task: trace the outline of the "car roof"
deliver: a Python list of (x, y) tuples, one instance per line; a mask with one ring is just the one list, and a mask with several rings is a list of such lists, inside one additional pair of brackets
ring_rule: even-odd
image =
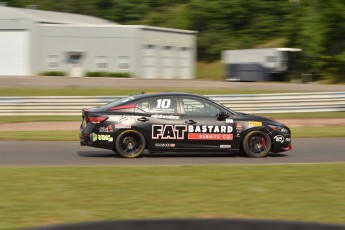
[(161, 92), (159, 93), (146, 93), (134, 95), (132, 96), (136, 98), (134, 99), (141, 99), (153, 97), (162, 96), (193, 96), (205, 98), (202, 96), (190, 93), (180, 92)]

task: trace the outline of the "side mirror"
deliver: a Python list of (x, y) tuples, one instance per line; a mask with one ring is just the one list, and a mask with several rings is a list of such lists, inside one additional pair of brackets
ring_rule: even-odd
[(218, 121), (220, 121), (224, 120), (230, 116), (227, 112), (223, 111), (220, 111), (217, 116)]

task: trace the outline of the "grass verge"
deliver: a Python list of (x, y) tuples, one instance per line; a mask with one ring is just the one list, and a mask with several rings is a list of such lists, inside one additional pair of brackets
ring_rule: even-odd
[[(79, 135), (78, 131), (8, 131), (6, 132), (0, 132), (0, 140), (19, 140), (52, 141), (79, 141)], [(338, 137), (345, 137), (345, 126), (329, 126), (325, 127), (300, 127), (292, 128), (292, 138), (299, 138), (303, 137), (310, 138), (315, 138)]]
[(0, 205), (1, 229), (12, 229), (75, 222), (122, 219), (161, 218), (236, 218), (269, 219), (339, 223), (345, 223), (344, 215), (345, 211), (345, 184), (343, 180), (345, 173), (344, 164), (291, 165), (254, 165), (204, 166), (176, 166), (164, 167), (160, 166), (144, 167), (44, 167), (18, 168), (4, 167), (0, 168), (1, 187)]

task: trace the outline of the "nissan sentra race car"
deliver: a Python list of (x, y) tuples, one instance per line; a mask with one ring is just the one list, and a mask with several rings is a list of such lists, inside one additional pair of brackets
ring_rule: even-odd
[(140, 156), (146, 148), (149, 152), (219, 152), (241, 152), (248, 156), (257, 158), (267, 156), (270, 152), (275, 153), (291, 150), (291, 132), (288, 127), (276, 121), (267, 118), (236, 112), (206, 97), (187, 93), (158, 93), (156, 94), (140, 94), (119, 99), (99, 107), (82, 110), (82, 122), (80, 128), (80, 144), (88, 146), (113, 150), (121, 156), (127, 158), (134, 158)]

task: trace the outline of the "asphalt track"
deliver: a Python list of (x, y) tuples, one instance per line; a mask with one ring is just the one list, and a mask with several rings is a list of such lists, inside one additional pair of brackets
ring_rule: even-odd
[(345, 162), (345, 157), (344, 144), (345, 138), (297, 138), (293, 140), (293, 150), (285, 153), (270, 155), (265, 158), (257, 159), (240, 156), (235, 154), (215, 153), (159, 153), (153, 154), (145, 153), (142, 158), (132, 159), (124, 159), (116, 156), (112, 151), (82, 146), (77, 142), (53, 142), (31, 141), (0, 141), (0, 166), (126, 166), (163, 165), (195, 165), (238, 164), (276, 164), (299, 163), (316, 163)]

